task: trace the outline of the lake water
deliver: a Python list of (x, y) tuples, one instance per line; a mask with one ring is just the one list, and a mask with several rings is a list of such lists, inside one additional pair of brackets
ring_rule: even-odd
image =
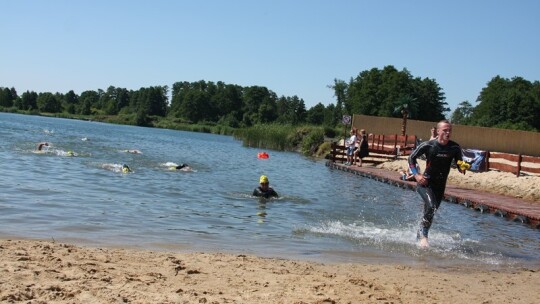
[[(0, 113), (0, 235), (4, 237), (36, 238), (96, 246), (117, 246), (179, 251), (219, 251), (308, 260), (370, 263), (391, 262), (449, 265), (463, 264), (500, 265), (538, 264), (540, 260), (540, 232), (523, 224), (509, 221), (457, 205), (443, 202), (429, 234), (432, 247), (428, 250), (417, 249), (415, 236), (422, 210), (421, 200), (417, 193), (341, 171), (327, 168), (324, 161), (307, 158), (297, 153), (269, 151), (270, 159), (258, 159), (257, 154), (263, 150), (243, 147), (241, 142), (226, 136), (34, 116)], [(265, 201), (249, 196), (264, 173), (281, 198)], [(173, 164), (188, 163), (194, 172), (171, 171), (168, 167)], [(43, 153), (35, 153), (36, 143), (46, 141), (52, 145)], [(132, 167), (133, 173), (123, 174), (118, 167), (125, 163)], [(139, 149), (141, 154), (126, 153), (130, 149)]]

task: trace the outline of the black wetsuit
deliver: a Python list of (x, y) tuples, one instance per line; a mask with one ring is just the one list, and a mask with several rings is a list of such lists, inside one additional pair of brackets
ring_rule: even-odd
[(454, 161), (462, 160), (462, 151), (460, 147), (456, 142), (450, 141), (445, 145), (441, 145), (436, 139), (421, 143), (409, 156), (408, 161), (410, 168), (415, 168), (417, 164), (417, 158), (422, 155), (426, 155), (426, 167), (424, 171), (424, 176), (428, 182), (426, 186), (418, 185), (417, 190), (424, 202), (424, 213), (421, 225), (421, 231), (419, 231), (424, 237), (428, 237), (428, 232), (431, 225), (435, 211), (438, 209), (443, 198), (447, 179), (453, 159)]
[(258, 188), (255, 188), (252, 195), (254, 196), (267, 198), (274, 197), (278, 197), (278, 195), (276, 191), (271, 187), (268, 187), (266, 191), (265, 191), (260, 187), (256, 187)]

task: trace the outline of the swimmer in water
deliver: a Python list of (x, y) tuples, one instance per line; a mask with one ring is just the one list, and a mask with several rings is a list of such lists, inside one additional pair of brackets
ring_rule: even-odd
[(48, 142), (42, 142), (38, 144), (37, 145), (37, 151), (42, 151), (43, 147), (47, 147), (48, 149), (49, 145)]
[(183, 163), (179, 165), (174, 165), (169, 167), (169, 170), (178, 171), (190, 172), (193, 171), (191, 167), (187, 164)]
[(139, 150), (135, 149), (131, 149), (127, 150), (124, 150), (124, 152), (135, 154), (141, 154), (143, 153)]
[(124, 164), (122, 166), (122, 173), (128, 173), (132, 172), (132, 171), (128, 165)]
[(268, 176), (262, 175), (259, 180), (260, 184), (259, 187), (255, 188), (252, 195), (258, 197), (262, 197), (266, 198), (275, 197), (277, 198), (278, 196), (277, 192), (271, 187), (269, 185), (269, 181), (267, 177)]

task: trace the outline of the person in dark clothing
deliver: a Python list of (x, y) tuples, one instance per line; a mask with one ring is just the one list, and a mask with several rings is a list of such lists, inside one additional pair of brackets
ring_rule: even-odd
[(262, 175), (260, 178), (260, 186), (254, 189), (253, 194), (251, 195), (258, 197), (270, 198), (271, 197), (278, 197), (278, 195), (275, 190), (271, 187), (269, 185), (269, 181), (267, 177), (268, 176)]
[[(421, 247), (428, 247), (428, 233), (431, 226), (434, 214), (439, 207), (444, 195), (448, 175), (453, 161), (460, 163), (462, 162), (462, 151), (460, 146), (455, 142), (450, 140), (452, 130), (452, 126), (446, 119), (437, 123), (437, 138), (421, 143), (412, 153), (408, 159), (409, 167), (417, 183), (417, 190), (424, 202), (424, 210), (420, 228), (418, 235)], [(423, 155), (426, 157), (426, 167), (423, 174), (419, 173), (417, 167), (417, 158)], [(458, 166), (458, 170), (465, 175), (466, 170), (465, 167)]]
[(358, 158), (358, 167), (361, 167), (363, 158), (369, 156), (369, 147), (366, 133), (367, 132), (363, 129), (360, 130), (360, 135), (357, 140), (358, 146), (358, 150), (357, 148), (354, 152), (353, 161), (353, 166), (354, 164), (356, 159)]

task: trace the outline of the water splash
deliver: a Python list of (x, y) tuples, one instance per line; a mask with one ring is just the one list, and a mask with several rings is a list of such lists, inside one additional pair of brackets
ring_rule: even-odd
[(454, 234), (439, 232), (432, 232), (430, 235), (430, 241), (431, 247), (426, 250), (418, 247), (416, 237), (417, 226), (413, 225), (405, 226), (397, 224), (393, 227), (386, 227), (369, 222), (353, 223), (344, 223), (341, 221), (330, 221), (295, 230), (298, 233), (314, 234), (323, 237), (339, 237), (347, 240), (360, 248), (365, 247), (374, 247), (386, 252), (403, 253), (412, 257), (424, 257), (428, 256), (456, 260), (461, 260), (465, 262), (473, 262), (491, 265), (508, 264), (514, 263), (511, 257), (505, 256), (501, 253), (494, 252), (482, 246), (481, 242), (467, 238), (463, 238), (458, 234)]

